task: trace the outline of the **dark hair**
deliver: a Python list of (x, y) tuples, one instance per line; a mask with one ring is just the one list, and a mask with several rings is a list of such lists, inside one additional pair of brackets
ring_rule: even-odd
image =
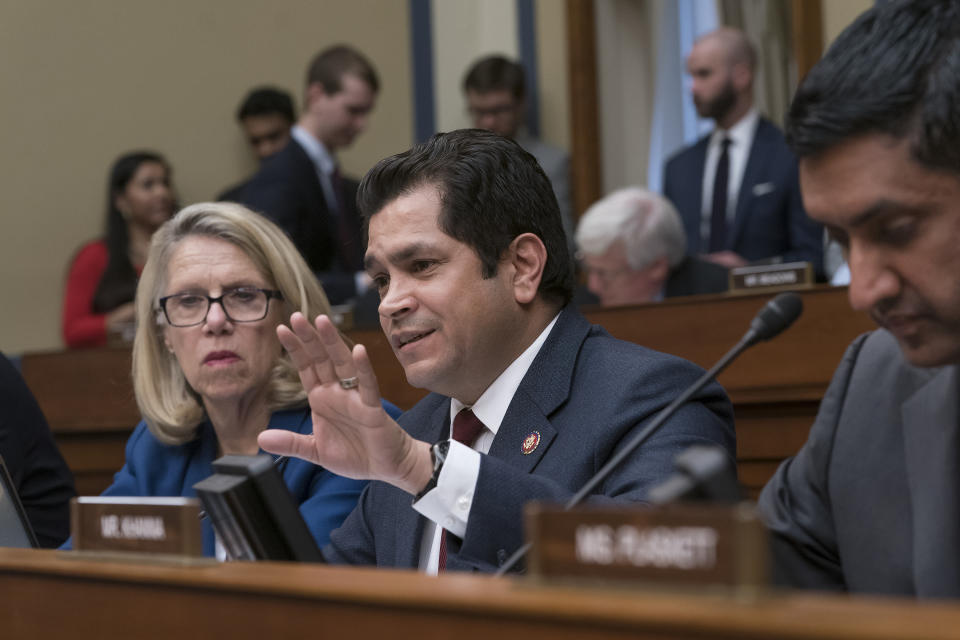
[(108, 264), (98, 284), (93, 300), (93, 310), (97, 313), (105, 313), (134, 300), (137, 282), (137, 273), (129, 257), (129, 237), (127, 223), (115, 202), (117, 197), (122, 194), (142, 164), (147, 163), (157, 163), (163, 165), (169, 175), (171, 171), (170, 166), (160, 154), (148, 151), (138, 151), (122, 155), (114, 163), (109, 174), (107, 194), (106, 233), (105, 241), (108, 252)]
[(551, 184), (535, 158), (513, 141), (481, 129), (466, 129), (445, 133), (441, 133), (403, 153), (382, 160), (362, 179), (357, 196), (358, 206), (366, 222), (392, 200), (426, 185), (435, 185), (441, 195), (442, 211), (438, 226), (448, 235), (472, 248), (482, 263), (484, 279), (496, 275), (499, 261), (512, 241), (520, 234), (533, 233), (543, 241), (547, 251), (547, 260), (538, 292), (545, 298), (564, 306), (571, 299), (574, 281), (573, 268), (557, 202)]
[(325, 93), (332, 94), (339, 92), (342, 88), (342, 77), (346, 74), (353, 74), (365, 82), (375, 93), (379, 91), (379, 82), (376, 70), (367, 58), (358, 51), (346, 45), (337, 45), (319, 52), (313, 59), (308, 67), (306, 82), (307, 86), (317, 83), (322, 85)]
[(470, 68), (464, 78), (463, 85), (463, 91), (472, 91), (482, 94), (500, 90), (508, 90), (518, 102), (525, 98), (525, 75), (523, 67), (519, 64), (499, 55), (495, 55), (482, 58), (474, 63)]
[(296, 119), (293, 101), (290, 94), (283, 90), (270, 87), (260, 87), (252, 89), (245, 97), (236, 113), (237, 120), (242, 122), (246, 118), (254, 116), (263, 116), (277, 114), (285, 118), (292, 124)]
[(912, 156), (929, 168), (960, 172), (960, 119), (956, 116), (960, 101), (960, 3), (956, 0), (910, 0), (880, 3), (864, 13), (844, 31), (802, 82), (790, 108), (786, 127), (788, 141), (799, 157), (814, 155), (852, 138), (869, 133), (882, 133), (898, 138), (910, 137)]

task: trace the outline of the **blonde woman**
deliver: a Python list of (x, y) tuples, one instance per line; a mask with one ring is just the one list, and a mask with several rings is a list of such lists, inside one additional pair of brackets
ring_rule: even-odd
[[(126, 462), (104, 495), (125, 496), (194, 496), (192, 486), (212, 473), (211, 462), (223, 454), (258, 454), (257, 435), (267, 429), (284, 429), (300, 433), (312, 433), (311, 413), (296, 370), (276, 337), (276, 327), (295, 310), (312, 318), (329, 312), (329, 304), (321, 287), (289, 239), (273, 223), (237, 204), (203, 203), (186, 207), (155, 233), (134, 301), (138, 323), (133, 351), (133, 378), (137, 402), (143, 417), (126, 446)], [(283, 459), (278, 468), (318, 544), (322, 546), (354, 506), (365, 483), (339, 476), (299, 459)], [(204, 522), (204, 553), (213, 556), (215, 544), (211, 526)], [(395, 417), (400, 411), (384, 401), (386, 410)]]

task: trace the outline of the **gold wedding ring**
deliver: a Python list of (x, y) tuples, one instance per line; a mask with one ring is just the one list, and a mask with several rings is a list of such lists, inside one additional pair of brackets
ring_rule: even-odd
[(343, 378), (339, 379), (339, 383), (342, 388), (346, 390), (354, 389), (359, 386), (359, 378), (356, 376), (348, 378)]

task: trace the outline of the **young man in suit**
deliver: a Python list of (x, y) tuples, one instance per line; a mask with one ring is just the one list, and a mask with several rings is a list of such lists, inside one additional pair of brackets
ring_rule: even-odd
[(686, 239), (682, 223), (673, 205), (661, 196), (642, 188), (635, 187), (618, 190), (593, 204), (579, 220), (575, 237), (579, 258), (586, 273), (586, 286), (604, 306), (627, 305), (658, 301), (670, 297), (725, 292), (728, 287), (728, 270), (720, 265), (685, 254)]
[(367, 283), (362, 271), (363, 252), (360, 219), (355, 204), (357, 183), (341, 175), (335, 155), (338, 150), (347, 147), (365, 129), (374, 106), (379, 87), (377, 74), (371, 63), (359, 52), (341, 44), (322, 51), (313, 59), (308, 69), (303, 112), (292, 130), (290, 143), (266, 161), (237, 196), (238, 201), (264, 214), (287, 232), (312, 269), (320, 276), (331, 303), (343, 303), (361, 294)]
[(822, 270), (823, 228), (808, 218), (802, 204), (798, 185), (796, 161), (775, 125), (759, 115), (754, 105), (753, 84), (756, 62), (756, 53), (744, 33), (732, 28), (724, 27), (698, 38), (687, 60), (687, 67), (692, 80), (692, 96), (698, 115), (716, 122), (714, 131), (669, 159), (666, 165), (663, 192), (676, 206), (683, 220), (687, 236), (687, 252), (730, 268), (742, 266), (754, 261), (809, 261), (818, 273)]
[(808, 440), (796, 457), (784, 463), (761, 494), (760, 506), (774, 534), (775, 565), (781, 582), (801, 587), (933, 597), (960, 597), (960, 372), (960, 132), (955, 111), (960, 100), (960, 1), (915, 0), (878, 3), (845, 30), (803, 81), (792, 104), (787, 123), (788, 138), (799, 157), (800, 179), (807, 210), (844, 246), (851, 272), (849, 298), (853, 308), (869, 312), (881, 328), (856, 340), (848, 350), (826, 394)]
[[(284, 148), (290, 141), (290, 131), (296, 120), (293, 101), (288, 92), (270, 87), (258, 87), (251, 90), (244, 98), (237, 110), (236, 118), (253, 153), (261, 163)], [(244, 181), (225, 190), (217, 197), (217, 201), (236, 201), (248, 182)]]
[[(485, 131), (462, 130), (436, 136), (406, 152), (381, 161), (367, 174), (360, 188), (360, 207), (368, 221), (367, 271), (379, 292), (381, 325), (411, 385), (433, 392), (394, 423), (379, 407), (376, 379), (363, 345), (348, 349), (327, 317), (320, 317), (312, 327), (299, 313), (277, 332), (299, 369), (313, 409), (314, 434), (292, 438), (264, 432), (259, 441), (265, 450), (307, 458), (339, 474), (375, 480), (323, 553), (329, 562), (417, 568), (432, 573), (442, 569), (493, 571), (522, 545), (522, 506), (530, 500), (566, 501), (635, 433), (702, 373), (688, 362), (615, 339), (586, 321), (569, 303), (575, 278), (551, 185), (534, 158), (514, 142)], [(711, 443), (734, 457), (735, 443), (730, 405), (719, 385), (711, 384), (689, 402), (601, 485), (590, 499), (597, 502), (637, 502), (672, 473), (674, 456), (694, 443)]]

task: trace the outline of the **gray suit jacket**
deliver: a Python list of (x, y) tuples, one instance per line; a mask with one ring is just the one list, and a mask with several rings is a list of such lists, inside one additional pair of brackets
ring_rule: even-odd
[(515, 137), (515, 141), (528, 152), (535, 157), (551, 183), (561, 214), (563, 226), (568, 239), (568, 243), (572, 251), (574, 232), (575, 228), (571, 195), (569, 155), (564, 151), (528, 134), (522, 132)]
[[(561, 314), (514, 396), (488, 454), (483, 455), (464, 540), (448, 537), (447, 569), (493, 571), (522, 545), (522, 507), (530, 499), (565, 503), (636, 432), (703, 372), (686, 361), (612, 338), (604, 329), (592, 325), (569, 305)], [(668, 422), (604, 481), (591, 498), (595, 501), (641, 501), (649, 490), (673, 474), (673, 458), (693, 443), (709, 443), (723, 447), (732, 459), (736, 455), (731, 406), (720, 386), (713, 382), (682, 407)], [(416, 568), (425, 520), (411, 506), (412, 496), (383, 482), (371, 482), (353, 511), (322, 552), (328, 562)], [(449, 437), (449, 398), (432, 393), (401, 417), (399, 423), (417, 439), (433, 442)], [(534, 451), (525, 454), (520, 446), (526, 437), (537, 431), (541, 441)]]
[(922, 369), (907, 364), (894, 337), (883, 329), (858, 338), (848, 350), (826, 394), (808, 440), (797, 456), (785, 462), (762, 492), (759, 505), (774, 535), (774, 558), (777, 581), (794, 586), (928, 597), (960, 596), (960, 424), (958, 366)]

